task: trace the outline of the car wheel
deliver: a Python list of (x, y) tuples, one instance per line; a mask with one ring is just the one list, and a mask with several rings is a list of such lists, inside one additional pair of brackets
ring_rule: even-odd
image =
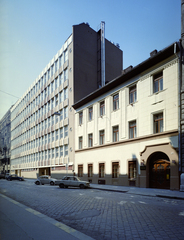
[(35, 182), (36, 185), (40, 185), (40, 182), (38, 181)]
[(64, 184), (60, 183), (62, 184), (59, 184), (60, 189), (61, 188), (64, 188)]
[(65, 186), (65, 188), (68, 188), (68, 186)]
[(19, 179), (19, 181), (23, 181), (23, 179)]
[(6, 180), (11, 181), (11, 179), (9, 178)]
[(84, 189), (85, 187), (82, 183), (80, 186), (80, 189)]
[(54, 182), (52, 181), (51, 180), (50, 185), (54, 185)]

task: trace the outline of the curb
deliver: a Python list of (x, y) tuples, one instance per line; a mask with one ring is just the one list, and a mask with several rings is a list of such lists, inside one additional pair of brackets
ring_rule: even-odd
[(112, 189), (107, 189), (92, 187), (89, 188), (91, 189), (95, 189), (105, 191), (118, 192), (130, 194), (145, 196), (150, 197), (155, 197), (166, 198), (180, 200), (184, 200), (184, 197), (173, 196), (163, 195), (158, 194), (152, 195), (148, 194), (134, 193), (127, 191)]

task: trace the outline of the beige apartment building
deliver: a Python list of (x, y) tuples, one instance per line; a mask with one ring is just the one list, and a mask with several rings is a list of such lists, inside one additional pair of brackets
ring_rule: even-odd
[(169, 189), (179, 189), (179, 158), (178, 153), (179, 149), (179, 117), (180, 119), (179, 107), (179, 43), (177, 42), (158, 52), (155, 50), (150, 54), (150, 58), (135, 67), (130, 67), (124, 71), (122, 75), (116, 78), (103, 87), (77, 102), (73, 106), (76, 111), (75, 118), (75, 166), (74, 171), (81, 179), (89, 181), (93, 183), (128, 186), (132, 186)]
[(105, 25), (102, 21), (100, 29), (96, 33), (89, 25), (84, 23), (73, 26), (71, 34), (58, 52), (43, 70), (38, 77), (23, 95), (16, 103), (11, 110), (11, 172), (27, 178), (35, 178), (39, 175), (45, 174), (60, 178), (66, 174), (73, 174), (74, 167), (75, 143), (75, 137), (74, 110), (72, 106), (74, 103), (97, 89), (122, 73), (122, 52), (117, 45), (114, 45), (105, 38)]

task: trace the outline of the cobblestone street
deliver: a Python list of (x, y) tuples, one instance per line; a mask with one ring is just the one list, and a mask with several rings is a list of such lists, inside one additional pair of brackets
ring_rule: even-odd
[(33, 181), (27, 180), (24, 182), (9, 182), (5, 180), (0, 180), (0, 193), (5, 195), (29, 207), (42, 213), (75, 229), (97, 240), (106, 239), (184, 239), (184, 201), (180, 200), (154, 197), (139, 196), (126, 193), (111, 192), (92, 189), (76, 189), (78, 188), (61, 189), (57, 186), (42, 185), (36, 186)]

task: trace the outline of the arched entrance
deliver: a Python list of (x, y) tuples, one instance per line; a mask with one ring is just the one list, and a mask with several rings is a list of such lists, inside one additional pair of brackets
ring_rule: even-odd
[(151, 188), (170, 189), (170, 161), (168, 157), (165, 153), (161, 152), (154, 152), (150, 157), (148, 163), (149, 161), (149, 187)]

